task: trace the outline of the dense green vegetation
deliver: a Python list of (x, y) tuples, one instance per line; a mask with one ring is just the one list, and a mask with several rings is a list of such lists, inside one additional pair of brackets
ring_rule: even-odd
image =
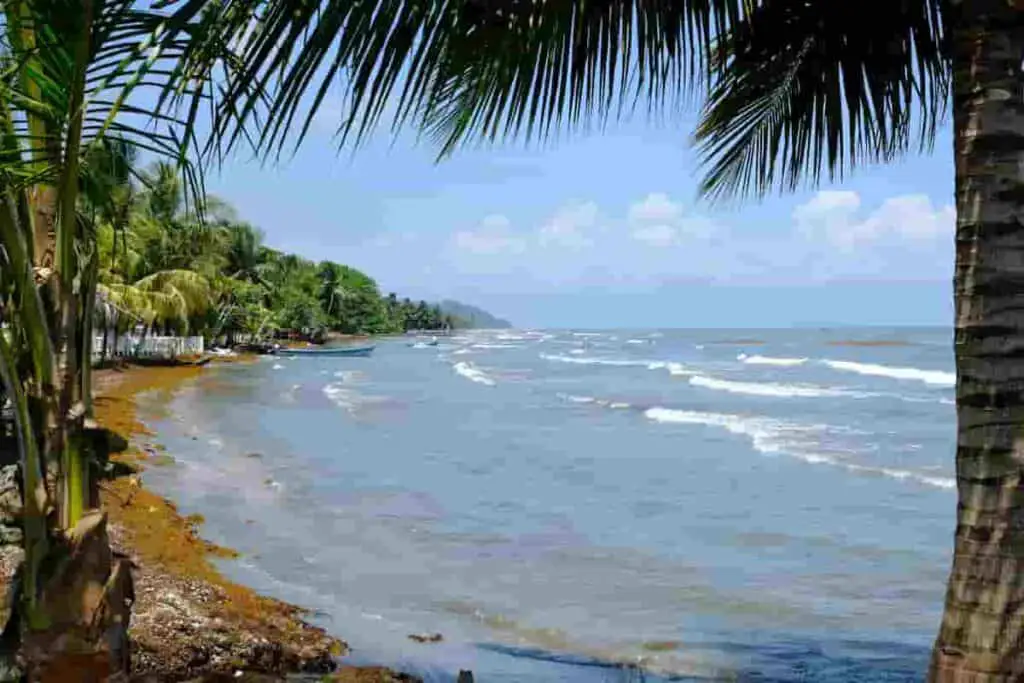
[[(372, 277), (352, 267), (328, 261), (315, 262), (265, 246), (260, 230), (238, 219), (231, 207), (214, 198), (207, 198), (204, 216), (186, 209), (180, 177), (168, 164), (158, 162), (132, 182), (126, 174), (114, 180), (112, 192), (119, 205), (98, 227), (100, 310), (107, 312), (100, 320), (122, 332), (137, 326), (158, 331), (197, 334), (228, 343), (277, 335), (321, 336), (330, 331), (351, 334), (376, 334), (461, 327), (461, 320), (424, 301), (415, 302), (392, 293), (383, 296)], [(128, 153), (118, 163), (132, 163)]]

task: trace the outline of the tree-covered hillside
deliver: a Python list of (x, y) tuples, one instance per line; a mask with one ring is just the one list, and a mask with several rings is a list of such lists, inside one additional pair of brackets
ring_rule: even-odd
[(471, 328), (486, 329), (504, 329), (511, 328), (512, 324), (508, 321), (494, 316), (483, 309), (467, 304), (452, 300), (442, 300), (439, 305), (440, 310), (445, 314), (453, 316), (462, 322), (462, 326)]

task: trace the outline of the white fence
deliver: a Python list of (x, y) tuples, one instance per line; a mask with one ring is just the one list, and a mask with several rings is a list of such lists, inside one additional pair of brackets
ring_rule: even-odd
[[(186, 337), (147, 335), (122, 335), (117, 338), (115, 347), (115, 339), (113, 331), (106, 331), (106, 354), (108, 358), (116, 357), (172, 358), (180, 356), (202, 354), (205, 349), (203, 336)], [(94, 336), (93, 357), (96, 361), (101, 360), (104, 347), (104, 332)]]

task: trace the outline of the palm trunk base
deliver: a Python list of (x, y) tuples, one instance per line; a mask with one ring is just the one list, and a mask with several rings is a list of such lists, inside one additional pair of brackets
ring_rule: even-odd
[(127, 680), (130, 668), (128, 632), (131, 605), (134, 600), (133, 585), (128, 561), (115, 556), (110, 547), (106, 517), (103, 513), (94, 510), (88, 512), (55, 550), (54, 572), (45, 581), (40, 608), (50, 621), (50, 626), (43, 630), (22, 629), (21, 655), (29, 680), (43, 683), (73, 681), (84, 683)]

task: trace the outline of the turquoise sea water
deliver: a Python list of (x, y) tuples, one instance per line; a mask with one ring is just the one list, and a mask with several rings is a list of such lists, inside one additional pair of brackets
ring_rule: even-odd
[[(244, 553), (225, 570), (256, 588), (313, 609), (316, 621), (350, 642), (356, 660), (394, 665), (443, 682), (460, 668), (473, 669), (478, 681), (748, 680), (753, 681), (921, 681), (940, 615), (954, 523), (953, 451), (955, 419), (950, 331), (946, 330), (480, 331), (442, 340), (439, 347), (413, 347), (407, 339), (383, 341), (371, 358), (270, 357), (255, 364), (216, 367), (182, 390), (154, 426), (177, 463), (147, 471), (146, 483), (206, 517), (205, 535)], [(900, 340), (899, 346), (853, 346), (834, 343), (847, 340)], [(442, 644), (415, 644), (408, 633), (443, 633)]]

